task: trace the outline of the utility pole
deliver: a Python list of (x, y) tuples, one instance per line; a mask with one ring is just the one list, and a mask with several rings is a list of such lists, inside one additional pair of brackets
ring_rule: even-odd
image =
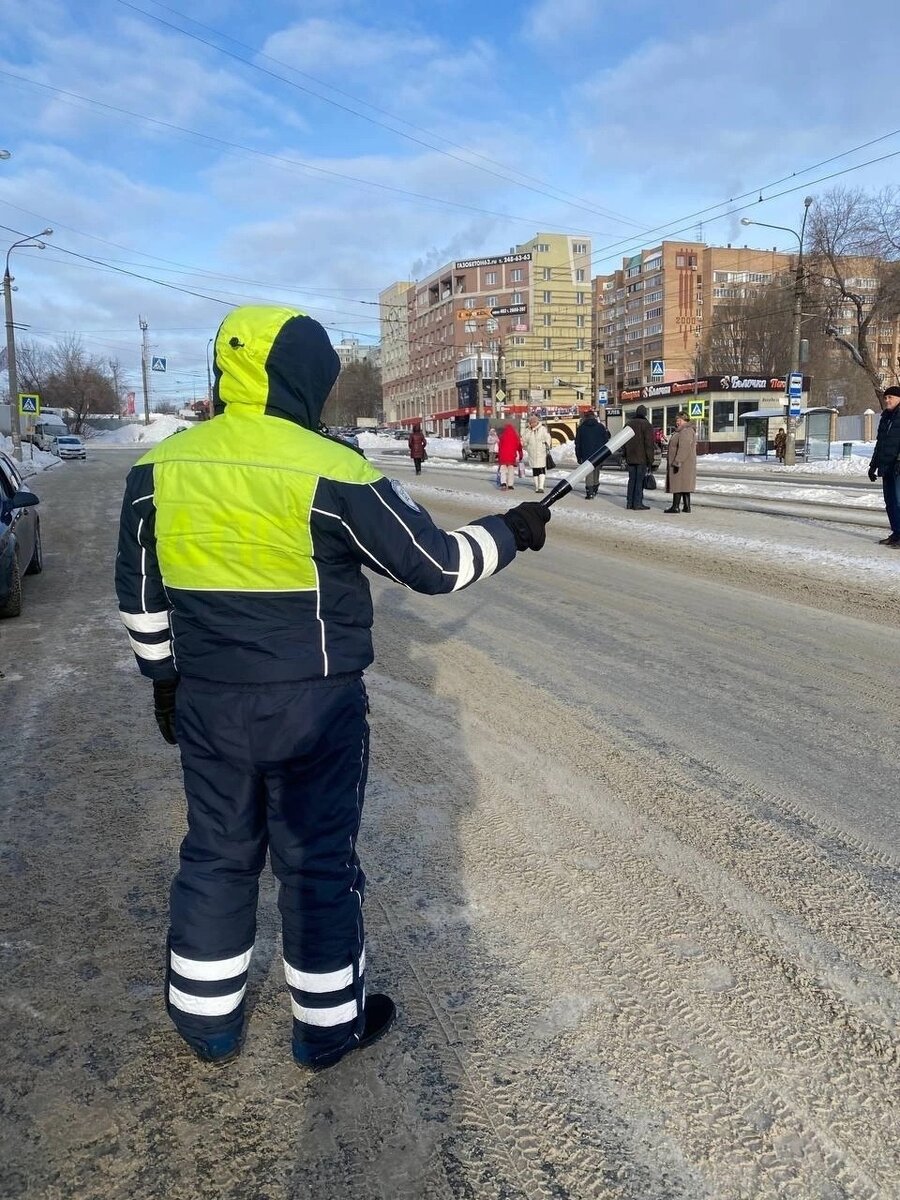
[[(494, 416), (499, 415), (497, 411), (498, 407), (497, 394), (501, 390), (505, 392), (505, 355), (502, 332), (498, 332), (498, 342), (496, 376), (494, 387)], [(507, 395), (506, 402), (510, 399)]]
[(7, 266), (3, 280), (5, 308), (7, 350), (7, 361), (12, 442), (13, 446), (13, 456), (17, 461), (22, 462), (21, 432), (18, 395), (18, 386), (12, 302), (12, 279), (9, 273), (7, 257)]
[(144, 405), (144, 423), (146, 427), (150, 424), (149, 393), (148, 362), (148, 341), (147, 337), (148, 323), (139, 315), (139, 327), (142, 333), (141, 356), (141, 365)]
[(481, 351), (483, 346), (480, 342), (476, 344), (476, 414), (477, 418), (483, 418), (484, 414), (483, 381), (483, 368)]

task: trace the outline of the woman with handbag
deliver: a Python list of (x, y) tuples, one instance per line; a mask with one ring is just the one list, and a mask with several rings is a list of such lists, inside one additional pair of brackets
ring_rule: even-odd
[(680, 410), (675, 417), (676, 429), (669, 439), (666, 452), (667, 458), (666, 490), (672, 493), (672, 505), (663, 511), (667, 513), (680, 513), (682, 502), (684, 513), (691, 513), (691, 493), (696, 487), (696, 466), (697, 462), (696, 433), (686, 412)]
[(554, 465), (550, 454), (552, 442), (549, 432), (544, 424), (535, 413), (528, 417), (528, 426), (523, 435), (523, 446), (528, 455), (534, 481), (534, 489), (537, 494), (542, 494), (544, 490), (545, 476), (548, 465)]

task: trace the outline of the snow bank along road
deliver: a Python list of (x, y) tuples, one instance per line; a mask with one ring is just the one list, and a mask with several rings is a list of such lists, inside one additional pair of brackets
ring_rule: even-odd
[[(0, 698), (6, 715), (2, 774), (2, 1196), (35, 1200), (282, 1200), (289, 1197), (690, 1200), (892, 1198), (900, 1194), (897, 1127), (898, 903), (896, 808), (900, 566), (863, 531), (698, 508), (688, 521), (569, 500), (556, 508), (546, 548), (479, 589), (429, 600), (378, 583), (377, 664), (370, 674), (374, 755), (361, 847), (367, 869), (370, 985), (396, 994), (402, 1018), (390, 1039), (317, 1078), (304, 1077), (288, 1062), (289, 1007), (280, 972), (273, 889), (267, 875), (250, 987), (252, 1013), (243, 1058), (223, 1072), (198, 1065), (171, 1034), (159, 1000), (168, 885), (184, 821), (176, 757), (161, 741), (114, 612), (112, 558), (122, 480), (133, 450), (66, 465), (36, 482), (44, 498), (46, 572), (28, 583), (25, 616), (0, 628)], [(416, 492), (448, 526), (502, 503), (496, 492), (454, 498), (424, 483)]]

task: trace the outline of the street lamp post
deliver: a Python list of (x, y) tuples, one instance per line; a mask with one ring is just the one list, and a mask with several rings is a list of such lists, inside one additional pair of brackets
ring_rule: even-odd
[[(799, 372), (801, 368), (800, 357), (802, 306), (804, 291), (803, 260), (803, 249), (805, 230), (809, 209), (814, 202), (814, 198), (808, 195), (804, 200), (804, 212), (800, 232), (788, 227), (756, 221), (746, 217), (741, 219), (741, 225), (756, 225), (789, 233), (798, 238), (799, 249), (794, 289), (791, 346), (791, 373)], [(788, 399), (787, 410), (784, 462), (787, 467), (796, 463), (796, 418), (791, 414), (790, 401)]]
[(19, 410), (15, 339), (12, 301), (12, 277), (9, 270), (9, 261), (12, 251), (18, 247), (26, 245), (44, 250), (45, 245), (40, 238), (52, 235), (53, 230), (47, 227), (38, 234), (23, 238), (12, 244), (7, 251), (3, 284), (6, 326), (7, 350), (7, 361), (13, 457), (22, 462), (21, 431)]
[(207, 343), (206, 352), (207, 379), (208, 385), (208, 406), (207, 419), (212, 419), (213, 415), (213, 399), (212, 378), (210, 362), (210, 348), (213, 344), (215, 338), (210, 338)]

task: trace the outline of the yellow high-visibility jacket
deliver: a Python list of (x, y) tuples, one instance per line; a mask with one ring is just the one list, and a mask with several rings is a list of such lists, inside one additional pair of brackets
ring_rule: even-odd
[(234, 310), (224, 321), (215, 339), (215, 418), (163, 440), (129, 472), (121, 516), (115, 578), (120, 612), (142, 673), (154, 679), (183, 675), (227, 683), (260, 683), (299, 680), (360, 671), (372, 662), (372, 603), (363, 565), (416, 591), (432, 594), (457, 590), (498, 571), (515, 557), (514, 537), (500, 516), (488, 516), (449, 533), (440, 530), (397, 481), (388, 480), (352, 447), (316, 433), (323, 404), (339, 372), (339, 361), (321, 325), (291, 308), (249, 307)]

